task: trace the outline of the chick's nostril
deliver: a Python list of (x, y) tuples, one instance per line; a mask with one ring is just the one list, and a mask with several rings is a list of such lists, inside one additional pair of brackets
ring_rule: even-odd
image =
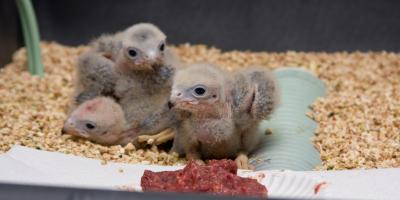
[(170, 110), (173, 106), (174, 108), (174, 104), (170, 101), (168, 101), (168, 107)]
[(177, 96), (181, 96), (181, 93), (177, 93)]

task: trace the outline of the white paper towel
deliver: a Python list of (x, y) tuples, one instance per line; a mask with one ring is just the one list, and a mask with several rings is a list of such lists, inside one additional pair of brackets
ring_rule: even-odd
[[(20, 146), (15, 146), (5, 154), (0, 155), (0, 182), (26, 184), (48, 185), (57, 186), (110, 189), (119, 189), (125, 186), (136, 189), (140, 189), (140, 179), (145, 169), (156, 171), (173, 170), (182, 168), (184, 166), (164, 166), (133, 164), (113, 163), (102, 165), (100, 160), (91, 159), (54, 152), (48, 152)], [(400, 169), (394, 169), (358, 170), (330, 171), (288, 172), (266, 171), (268, 182), (275, 177), (275, 181), (286, 184), (291, 182), (285, 181), (289, 179), (299, 183), (307, 181), (314, 185), (323, 181), (327, 182), (321, 193), (325, 197), (329, 198), (362, 199), (400, 199)], [(285, 188), (279, 188), (275, 191), (275, 185), (269, 185), (270, 192), (274, 194), (273, 196), (285, 196)], [(240, 175), (253, 175), (260, 172), (247, 173), (249, 172), (241, 172)], [(309, 188), (306, 193), (312, 194), (313, 188)], [(288, 189), (292, 190), (289, 184)], [(119, 170), (123, 170), (122, 174)]]

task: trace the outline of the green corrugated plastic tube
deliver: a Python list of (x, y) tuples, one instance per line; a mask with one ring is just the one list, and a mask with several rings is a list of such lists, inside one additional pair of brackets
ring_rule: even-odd
[(27, 52), (28, 68), (30, 73), (33, 75), (43, 76), (44, 72), (43, 65), (41, 57), (40, 44), (39, 46), (40, 39), (35, 13), (32, 5), (30, 0), (16, 0), (17, 5), (20, 18), (22, 26), (24, 40)]
[(278, 81), (281, 91), (281, 103), (279, 107), (273, 115), (270, 120), (263, 121), (258, 130), (264, 133), (267, 128), (272, 129), (272, 134), (266, 136), (260, 149), (255, 152), (251, 155), (250, 162), (255, 166), (257, 170), (270, 170), (277, 169), (300, 170), (302, 171), (314, 169), (317, 165), (321, 164), (320, 155), (314, 147), (311, 140), (317, 126), (316, 122), (306, 116), (306, 112), (310, 111), (309, 107), (317, 98), (326, 95), (326, 90), (323, 82), (307, 71), (299, 68), (284, 68), (274, 71)]

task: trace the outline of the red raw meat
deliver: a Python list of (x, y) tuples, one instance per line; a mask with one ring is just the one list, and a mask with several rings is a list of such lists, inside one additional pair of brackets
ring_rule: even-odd
[(244, 178), (237, 176), (237, 167), (235, 162), (231, 160), (212, 160), (206, 165), (199, 165), (192, 161), (189, 162), (184, 169), (175, 171), (154, 172), (147, 170), (144, 173), (141, 179), (141, 186), (144, 191), (157, 191), (180, 192), (203, 192), (234, 196), (244, 196), (267, 197), (267, 188), (255, 180), (250, 178)]

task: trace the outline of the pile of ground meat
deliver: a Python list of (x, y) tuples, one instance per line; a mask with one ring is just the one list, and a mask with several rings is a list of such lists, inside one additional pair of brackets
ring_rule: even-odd
[(175, 171), (151, 172), (153, 171), (146, 170), (141, 179), (141, 186), (144, 191), (151, 191), (184, 192), (204, 192), (208, 193), (235, 196), (267, 197), (267, 188), (255, 180), (250, 178), (245, 178), (237, 176), (237, 167), (235, 162), (231, 160), (210, 160), (207, 165), (199, 165), (193, 161), (189, 162), (184, 169)]

